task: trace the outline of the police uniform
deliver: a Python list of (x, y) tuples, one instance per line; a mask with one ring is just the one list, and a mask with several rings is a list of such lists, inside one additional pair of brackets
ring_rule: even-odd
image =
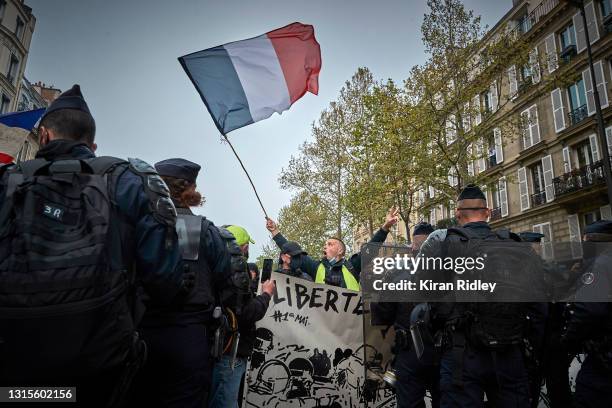
[[(541, 379), (543, 378), (546, 384), (546, 393), (551, 408), (559, 408), (572, 406), (572, 399), (568, 372), (571, 360), (566, 349), (560, 342), (561, 331), (565, 323), (564, 317), (565, 303), (550, 303), (548, 304), (539, 304), (540, 310), (540, 316), (545, 315), (545, 320), (530, 319), (531, 327), (531, 335), (529, 339), (530, 350), (526, 360), (530, 384), (530, 397), (532, 401), (531, 406), (535, 408), (539, 402), (541, 387)], [(540, 233), (529, 231), (517, 233), (522, 241), (534, 244), (540, 243), (544, 235)], [(557, 271), (557, 266), (543, 260), (544, 278), (550, 281)]]
[[(566, 331), (561, 341), (574, 353), (584, 350), (587, 354), (576, 379), (575, 406), (580, 408), (587, 407), (607, 407), (612, 406), (612, 296), (610, 284), (610, 265), (612, 261), (612, 221), (599, 221), (586, 227), (585, 233), (588, 242), (595, 234), (601, 238), (594, 248), (595, 253), (589, 254), (587, 248), (590, 243), (585, 241), (584, 277), (590, 275), (592, 279), (583, 279), (583, 286), (578, 289), (576, 293), (577, 302), (571, 305)], [(602, 294), (608, 297), (608, 301), (602, 301)]]
[[(343, 259), (337, 261), (324, 258), (318, 261), (307, 255), (302, 255), (302, 272), (307, 274), (317, 283), (325, 283), (333, 286), (337, 286), (357, 291), (360, 289), (359, 283), (361, 268), (361, 253), (355, 253), (349, 260)], [(381, 243), (387, 239), (388, 232), (380, 228), (374, 235), (370, 241), (372, 243), (376, 242)], [(272, 238), (281, 250), (284, 244), (289, 241), (279, 232)]]
[[(149, 347), (148, 361), (137, 379), (132, 398), (133, 404), (155, 407), (202, 407), (206, 402), (212, 372), (209, 344), (210, 328), (213, 322), (212, 313), (217, 302), (215, 296), (218, 289), (226, 285), (231, 273), (231, 257), (227, 248), (232, 238), (223, 238), (216, 226), (204, 217), (194, 215), (189, 208), (177, 207), (177, 228), (185, 287), (179, 298), (171, 305), (149, 304), (141, 326), (141, 332)], [(169, 159), (159, 162), (155, 166), (160, 175), (182, 179), (194, 183), (201, 166), (183, 159)]]
[[(445, 334), (445, 342), (448, 346), (443, 349), (440, 364), (440, 391), (441, 395), (440, 406), (445, 408), (452, 407), (482, 407), (485, 393), (494, 406), (523, 408), (529, 406), (528, 379), (520, 347), (516, 344), (490, 349), (474, 343), (463, 319), (468, 318), (462, 311), (465, 306), (461, 303), (441, 304), (433, 303), (435, 319), (434, 325), (440, 332)], [(438, 230), (428, 238), (422, 246), (419, 256), (440, 257), (446, 252), (449, 244), (458, 243), (464, 239), (454, 233)], [(491, 235), (491, 229), (486, 221), (464, 223), (461, 229), (471, 236), (484, 238)], [(468, 184), (458, 197), (458, 201), (474, 199), (486, 201), (483, 192), (476, 186)], [(519, 240), (518, 236), (507, 235), (515, 240)]]
[[(109, 198), (113, 204), (110, 221), (119, 227), (111, 230), (111, 243), (120, 245), (121, 256), (114, 260), (122, 265), (122, 269), (135, 271), (135, 277), (153, 300), (161, 304), (171, 302), (180, 291), (183, 283), (182, 272), (178, 266), (180, 259), (174, 228), (176, 214), (164, 184), (151, 166), (137, 159), (123, 160), (107, 157), (97, 158), (85, 142), (63, 139), (51, 140), (37, 152), (36, 158), (54, 162), (77, 159), (95, 166), (103, 166), (102, 173), (107, 175)], [(101, 371), (92, 378), (74, 378), (68, 367), (65, 372), (57, 372), (43, 385), (51, 385), (57, 382), (76, 385), (78, 389), (78, 402), (84, 406), (95, 406), (107, 404), (106, 398), (121, 398), (122, 392), (128, 385), (137, 367), (136, 356), (130, 364), (130, 374), (126, 376), (126, 363), (122, 362), (113, 369)], [(43, 116), (62, 109), (76, 110), (90, 114), (79, 87), (75, 85), (52, 103)], [(101, 360), (106, 365), (127, 358), (119, 351), (107, 346), (100, 345), (93, 354), (84, 358), (94, 361)], [(101, 320), (95, 329), (101, 333), (99, 337), (108, 340), (121, 329), (117, 320), (109, 324)], [(130, 311), (131, 319), (135, 324), (140, 316), (135, 300)], [(3, 177), (0, 183), (0, 199), (4, 200), (7, 177)], [(124, 341), (132, 345), (133, 339), (127, 336)], [(138, 359), (143, 356), (142, 349), (138, 346)]]
[[(411, 303), (372, 303), (372, 325), (393, 325), (395, 330), (395, 343), (393, 350), (395, 357), (393, 367), (396, 377), (396, 396), (398, 408), (416, 408), (425, 407), (425, 399), (426, 391), (429, 390), (431, 397), (431, 408), (438, 408), (440, 402), (439, 383), (439, 367), (434, 360), (433, 344), (425, 342), (423, 354), (418, 358), (410, 333), (411, 317), (415, 304)], [(434, 231), (433, 227), (428, 223), (423, 222), (416, 225), (413, 231), (413, 235), (423, 235), (427, 236)]]

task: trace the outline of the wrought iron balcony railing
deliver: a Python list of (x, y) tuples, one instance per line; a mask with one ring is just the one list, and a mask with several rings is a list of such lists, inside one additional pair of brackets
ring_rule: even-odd
[(494, 221), (498, 220), (502, 218), (501, 209), (501, 207), (496, 207), (491, 210), (490, 221)]
[(562, 196), (579, 190), (588, 187), (598, 184), (605, 183), (603, 168), (603, 161), (601, 160), (594, 163), (569, 172), (553, 179), (555, 191), (555, 196)]
[(570, 121), (571, 125), (575, 125), (579, 123), (588, 117), (587, 105), (585, 104), (569, 112), (568, 114)]
[(536, 207), (546, 203), (546, 196), (545, 191), (541, 191), (531, 195), (531, 201), (532, 207)]
[(551, 11), (559, 4), (559, 0), (543, 0), (528, 14), (521, 19), (517, 24), (517, 28), (520, 33), (527, 33), (535, 25), (547, 14)]

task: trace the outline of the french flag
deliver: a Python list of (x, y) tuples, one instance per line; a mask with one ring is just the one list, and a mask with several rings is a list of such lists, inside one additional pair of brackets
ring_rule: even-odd
[(224, 135), (231, 131), (269, 117), (275, 112), (280, 113), (286, 110), (308, 91), (314, 94), (318, 94), (318, 77), (321, 67), (320, 47), (315, 38), (313, 26), (295, 22), (284, 27), (250, 39), (234, 42), (182, 56), (178, 59), (206, 105), (220, 132)]

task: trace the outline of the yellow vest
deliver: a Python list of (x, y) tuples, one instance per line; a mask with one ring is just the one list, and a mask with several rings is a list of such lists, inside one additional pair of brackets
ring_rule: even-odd
[[(360, 286), (358, 282), (351, 272), (348, 269), (345, 265), (342, 265), (342, 273), (345, 284), (347, 289), (355, 291), (360, 291)], [(315, 283), (325, 283), (326, 269), (323, 263), (320, 263), (317, 270), (316, 276)]]

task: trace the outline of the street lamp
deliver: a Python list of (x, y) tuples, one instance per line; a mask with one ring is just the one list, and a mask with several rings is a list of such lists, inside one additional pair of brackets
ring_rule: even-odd
[(599, 94), (595, 78), (595, 74), (587, 22), (584, 6), (584, 0), (573, 0), (569, 2), (579, 9), (582, 16), (587, 49), (588, 61), (590, 71), (594, 101), (596, 109), (596, 116), (598, 133), (603, 159), (604, 173), (604, 177), (606, 184), (609, 203), (612, 205), (612, 172), (610, 162), (610, 155), (608, 151), (608, 144), (606, 139), (605, 130)]

